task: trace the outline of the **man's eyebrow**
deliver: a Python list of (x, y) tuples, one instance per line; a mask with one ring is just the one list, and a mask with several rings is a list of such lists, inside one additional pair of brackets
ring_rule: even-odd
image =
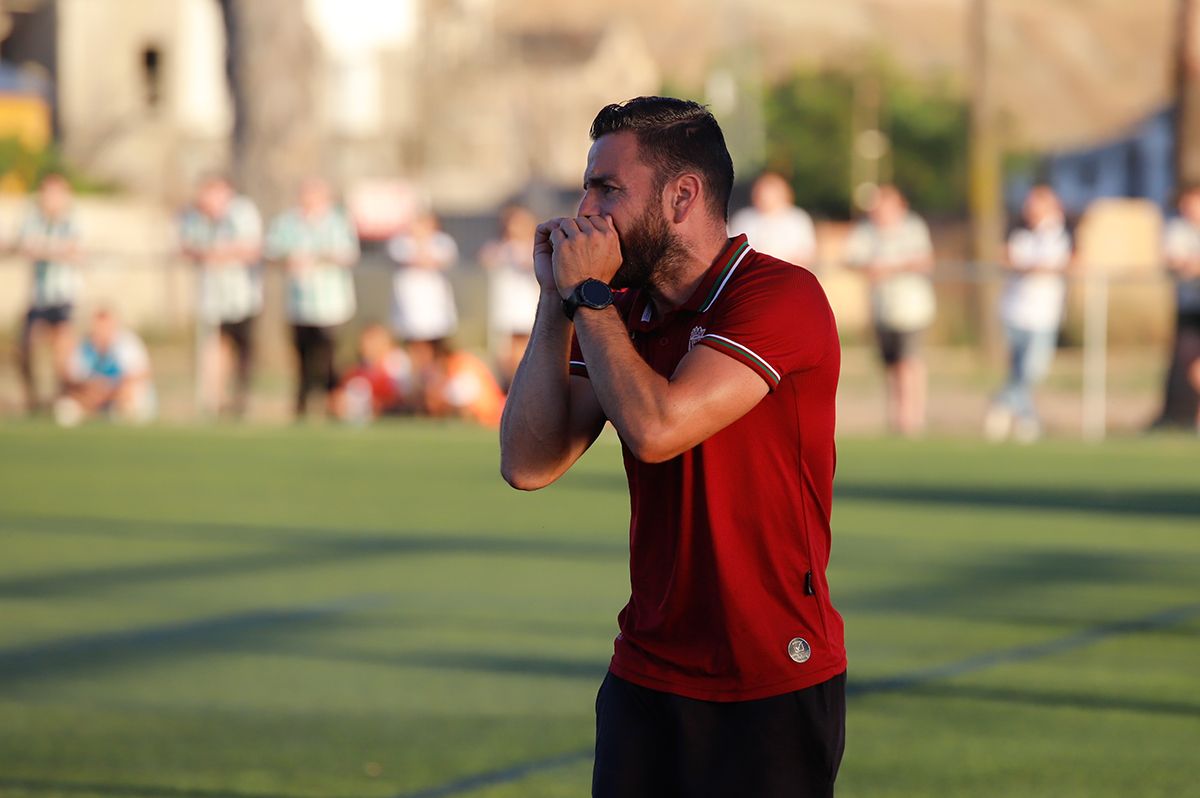
[(594, 174), (585, 176), (584, 183), (585, 187), (600, 184), (615, 184), (617, 181), (614, 175), (598, 174)]

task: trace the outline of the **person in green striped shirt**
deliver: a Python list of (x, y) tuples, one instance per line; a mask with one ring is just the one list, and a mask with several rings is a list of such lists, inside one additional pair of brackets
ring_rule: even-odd
[(60, 174), (49, 174), (41, 181), (36, 199), (32, 204), (19, 230), (16, 245), (19, 253), (31, 261), (32, 271), (30, 302), (24, 321), (18, 347), (18, 362), (28, 412), (32, 414), (40, 408), (33, 368), (33, 349), (46, 333), (48, 337), (60, 390), (65, 383), (68, 362), (74, 345), (71, 319), (79, 288), (78, 266), (80, 233), (72, 205), (72, 191), (66, 179)]
[(334, 202), (331, 188), (323, 179), (309, 178), (300, 187), (298, 207), (285, 211), (272, 221), (266, 239), (266, 258), (281, 264), (286, 276), (286, 311), (292, 328), (299, 373), (296, 392), (295, 409), (298, 418), (305, 418), (309, 395), (315, 390), (324, 390), (328, 399), (336, 387), (337, 377), (334, 360), (338, 328), (352, 318), (356, 310), (355, 290), (351, 270), (359, 260), (360, 250), (356, 231), (346, 211)]
[[(225, 412), (239, 418), (246, 412), (252, 375), (255, 318), (261, 311), (263, 299), (261, 273), (262, 223), (258, 210), (248, 197), (238, 195), (228, 177), (214, 174), (201, 179), (193, 206), (183, 212), (179, 220), (179, 242), (183, 254), (196, 268), (203, 405), (210, 414)], [(235, 376), (232, 400), (227, 404), (225, 398), (231, 373)]]

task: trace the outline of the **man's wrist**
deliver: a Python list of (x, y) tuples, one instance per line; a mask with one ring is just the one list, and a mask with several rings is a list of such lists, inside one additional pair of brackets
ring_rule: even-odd
[(579, 283), (562, 301), (562, 308), (565, 316), (573, 321), (578, 309), (603, 309), (612, 305), (614, 298), (611, 287), (606, 283), (594, 278), (588, 278)]

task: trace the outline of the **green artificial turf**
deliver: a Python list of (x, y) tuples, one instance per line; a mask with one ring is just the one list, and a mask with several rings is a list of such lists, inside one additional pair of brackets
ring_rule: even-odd
[[(617, 446), (607, 435), (561, 484), (533, 495), (514, 492), (499, 480), (494, 432), (415, 423), (369, 429), (58, 429), (34, 423), (0, 428), (0, 795), (207, 798), (398, 796), (583, 796), (589, 787), (594, 699), (627, 589), (627, 502)], [(851, 665), (848, 743), (839, 796), (1183, 796), (1200, 791), (1200, 444), (1167, 437), (1094, 446), (1057, 442), (1025, 448), (958, 442), (843, 441), (840, 448), (831, 579), (835, 602), (846, 616)]]

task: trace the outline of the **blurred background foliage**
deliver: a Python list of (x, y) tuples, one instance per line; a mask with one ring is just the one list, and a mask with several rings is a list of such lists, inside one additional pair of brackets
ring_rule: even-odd
[[(856, 84), (864, 78), (842, 72), (800, 70), (764, 88), (765, 166), (788, 177), (795, 191), (797, 204), (825, 218), (848, 218), (853, 215), (853, 142), (859, 131), (855, 129)], [(931, 215), (958, 215), (966, 211), (968, 107), (947, 82), (920, 82), (892, 70), (884, 70), (872, 76), (880, 85), (879, 129), (891, 144), (883, 159), (881, 176), (890, 176), (909, 196), (913, 204)]]

